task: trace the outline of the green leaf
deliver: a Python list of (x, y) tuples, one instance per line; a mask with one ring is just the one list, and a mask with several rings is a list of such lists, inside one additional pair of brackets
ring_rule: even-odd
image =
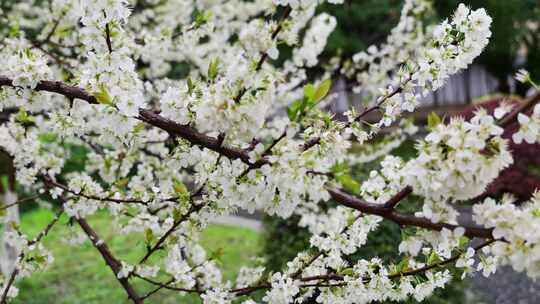
[(343, 174), (336, 176), (336, 180), (346, 189), (356, 194), (360, 192), (360, 184), (351, 177), (350, 175), (346, 174)]
[(334, 175), (339, 175), (348, 172), (349, 167), (346, 161), (342, 162), (337, 162), (332, 166), (331, 171)]
[(458, 247), (460, 250), (464, 250), (466, 248), (469, 243), (469, 238), (465, 236), (462, 236), (459, 238)]
[(173, 218), (174, 222), (178, 222), (182, 216), (182, 214), (178, 208), (174, 208), (176, 209), (173, 209)]
[(304, 95), (307, 99), (309, 103), (314, 102), (315, 94), (316, 94), (316, 90), (313, 84), (308, 84), (304, 86)]
[(61, 37), (63, 38), (68, 37), (71, 33), (72, 32), (72, 28), (68, 26), (61, 26), (59, 25), (56, 29), (54, 35), (55, 33), (55, 36)]
[(441, 259), (435, 251), (432, 251), (427, 260), (427, 265), (432, 265), (441, 261), (442, 261)]
[(209, 80), (214, 81), (218, 74), (219, 68), (219, 60), (220, 59), (216, 58), (209, 63), (207, 75)]
[(317, 88), (312, 84), (308, 84), (303, 87), (304, 94), (304, 98), (296, 101), (289, 107), (287, 111), (290, 120), (295, 121), (297, 120), (310, 109), (319, 101), (326, 96), (331, 86), (331, 80), (325, 80)]
[(396, 266), (396, 270), (399, 274), (400, 273), (407, 271), (409, 268), (409, 257), (407, 257), (400, 261), (401, 262), (397, 265)]
[(18, 112), (15, 117), (16, 121), (17, 121), (24, 124), (31, 123), (35, 123), (35, 118), (29, 115), (23, 107), (20, 107)]
[(352, 276), (354, 273), (353, 268), (350, 267), (348, 268), (343, 269), (338, 272), (341, 275)]
[(122, 178), (117, 180), (116, 180), (114, 184), (119, 188), (121, 189), (125, 189), (127, 186), (129, 182), (129, 178)]
[(224, 249), (220, 247), (220, 248), (217, 249), (211, 252), (209, 256), (210, 256), (210, 260), (219, 261), (220, 261), (224, 254)]
[(133, 130), (133, 134), (134, 132), (135, 134), (140, 132), (141, 131), (145, 129), (146, 124), (141, 122), (141, 123), (136, 124)]
[(154, 239), (154, 235), (152, 230), (150, 229), (146, 229), (145, 232), (145, 242), (148, 246), (149, 245), (153, 242)]
[[(5, 217), (7, 214), (7, 210), (6, 208), (2, 208), (1, 210), (0, 208), (0, 218)], [(1, 203), (0, 201), (0, 206), (3, 206), (4, 204), (5, 203)]]
[(113, 100), (113, 98), (111, 97), (104, 84), (100, 84), (99, 87), (99, 91), (95, 93), (94, 94), (95, 97), (100, 104), (113, 105), (114, 105)]
[(320, 83), (315, 92), (314, 98), (315, 103), (319, 102), (321, 100), (326, 97), (331, 87), (332, 83), (331, 79), (327, 79)]
[(33, 53), (31, 48), (25, 48), (23, 51), (25, 56), (30, 59), (36, 58), (35, 57), (34, 53)]
[(10, 187), (10, 183), (9, 178), (7, 175), (1, 175), (0, 178), (0, 183), (1, 187), (0, 188), (7, 189), (11, 188)]
[(188, 94), (191, 95), (192, 95), (192, 94), (194, 90), (194, 85), (192, 80), (191, 77), (188, 77), (187, 82), (188, 90)]
[(176, 194), (180, 196), (184, 196), (184, 195), (188, 194), (188, 190), (185, 184), (181, 181), (175, 178), (173, 178), (173, 188)]
[(287, 112), (288, 116), (291, 121), (296, 121), (299, 116), (299, 115), (303, 110), (305, 108), (305, 104), (304, 99), (299, 99), (294, 102), (287, 108)]
[(432, 130), (443, 121), (441, 119), (435, 112), (430, 112), (428, 116), (428, 127), (431, 131)]
[(33, 260), (39, 265), (43, 265), (46, 261), (46, 260), (45, 256), (41, 255), (37, 255), (33, 257)]
[(16, 231), (20, 231), (20, 227), (18, 223), (14, 221), (10, 221), (9, 224), (12, 229)]
[(400, 230), (401, 240), (403, 241), (407, 240), (410, 236), (414, 235), (414, 233), (408, 229), (404, 229), (406, 228)]
[(195, 18), (195, 21), (196, 27), (199, 27), (204, 24), (207, 23), (212, 15), (212, 14), (213, 13), (209, 12), (204, 13), (198, 12)]
[(18, 22), (12, 22), (14, 23), (10, 24), (9, 31), (9, 37), (18, 37), (20, 32), (20, 26)]
[(53, 133), (42, 133), (38, 135), (38, 140), (43, 143), (52, 143), (57, 140), (58, 135)]

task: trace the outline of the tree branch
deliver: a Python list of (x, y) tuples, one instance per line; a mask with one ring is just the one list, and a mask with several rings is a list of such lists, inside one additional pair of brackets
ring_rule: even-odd
[(201, 133), (187, 125), (181, 125), (158, 114), (146, 109), (139, 109), (139, 119), (149, 124), (159, 128), (171, 134), (178, 136), (187, 140), (193, 144), (203, 147), (218, 153), (230, 159), (241, 159), (245, 164), (250, 164), (248, 154), (245, 150), (233, 147), (230, 147), (222, 144), (218, 138), (211, 137)]
[(40, 197), (43, 194), (36, 194), (19, 200), (13, 203), (1, 206), (0, 205), (0, 210), (8, 209), (9, 208), (16, 205), (24, 203), (30, 201), (32, 201)]
[[(462, 253), (455, 255), (448, 259), (419, 268), (392, 274), (388, 276), (388, 279), (396, 279), (407, 276), (411, 276), (423, 273), (433, 269), (447, 265), (456, 261), (461, 257)], [(330, 273), (331, 274), (318, 275), (300, 278), (297, 280), (302, 282), (321, 281), (325, 282), (330, 281), (343, 281), (345, 277), (342, 275)], [(258, 285), (245, 287), (232, 290), (233, 293), (238, 296), (246, 295), (261, 289), (270, 289), (271, 285), (267, 282)], [(342, 282), (336, 283), (326, 283), (319, 282), (313, 283), (303, 284), (299, 286), (300, 288), (321, 287), (342, 287), (347, 284)], [(481, 249), (494, 243), (497, 240), (490, 239), (475, 247), (474, 246), (475, 253)], [(362, 279), (364, 283), (368, 283), (372, 279), (368, 277)]]
[[(97, 100), (94, 96), (83, 89), (75, 86), (71, 86), (59, 81), (53, 81), (43, 80), (39, 82), (34, 90), (39, 91), (44, 91), (61, 94), (70, 99), (80, 99), (86, 101), (91, 104), (98, 104)], [(14, 87), (12, 79), (5, 76), (0, 75), (0, 86), (7, 86)]]
[(109, 54), (113, 52), (111, 38), (110, 27), (108, 22), (105, 26), (105, 38)]
[(409, 186), (406, 186), (383, 205), (385, 209), (386, 208), (391, 210), (395, 208), (399, 202), (412, 193), (413, 189)]
[[(230, 159), (239, 159), (249, 165), (254, 165), (249, 162), (248, 150), (222, 145), (218, 138), (208, 136), (187, 125), (181, 125), (158, 114), (146, 109), (139, 109), (139, 119), (172, 134), (176, 135), (189, 141), (193, 144), (212, 150)], [(369, 204), (342, 192), (340, 189), (329, 189), (329, 193), (334, 200), (340, 204), (361, 211), (365, 213), (378, 215), (402, 225), (414, 226), (439, 231), (444, 228), (453, 229), (461, 226), (442, 223), (433, 223), (427, 219), (393, 212), (381, 205)], [(61, 94), (69, 98), (78, 98), (86, 101), (90, 103), (97, 103), (96, 98), (81, 88), (66, 85), (61, 82), (49, 81), (41, 81), (36, 88), (36, 90), (53, 92)], [(464, 227), (466, 230), (466, 235), (472, 237), (491, 238), (491, 233), (492, 229), (488, 229), (471, 227)], [(537, 93), (519, 108), (522, 111), (530, 108), (540, 101), (540, 93)], [(500, 124), (504, 125), (516, 118), (518, 113), (517, 109), (507, 116)], [(4, 76), (0, 76), (0, 86), (13, 86), (12, 80)], [(271, 164), (266, 157), (259, 160), (263, 164)]]
[(200, 210), (205, 205), (203, 204), (197, 204), (199, 205), (192, 204), (190, 208), (187, 213), (175, 222), (156, 243), (153, 247), (151, 247), (139, 262), (139, 264), (146, 262), (149, 257), (159, 249), (161, 249), (161, 246), (170, 235), (172, 233), (177, 229), (179, 225), (187, 220), (191, 214)]
[[(9, 290), (13, 284), (17, 275), (19, 271), (17, 267), (15, 267), (12, 272), (7, 283), (4, 288), (1, 299), (0, 300), (0, 304), (6, 304), (7, 302), (7, 298)], [(19, 260), (21, 260), (24, 258), (24, 254), (21, 253), (21, 255), (19, 255)]]
[[(377, 215), (403, 226), (413, 226), (436, 231), (439, 231), (445, 228), (452, 230), (459, 227), (463, 227), (465, 230), (465, 235), (470, 238), (474, 237), (485, 238), (492, 238), (492, 229), (472, 227), (442, 223), (433, 223), (428, 219), (400, 213), (388, 208), (383, 203), (382, 205), (369, 203), (347, 194), (337, 189), (327, 189), (331, 196), (337, 203), (368, 214)], [(403, 198), (406, 196), (399, 195)]]
[(75, 218), (75, 219), (91, 241), (94, 246), (100, 253), (106, 263), (112, 271), (117, 279), (120, 283), (126, 292), (129, 298), (133, 303), (138, 304), (144, 303), (143, 302), (129, 282), (127, 278), (118, 278), (118, 274), (121, 269), (121, 263), (114, 257), (106, 243), (100, 239), (96, 232), (90, 226), (85, 219), (81, 218)]
[(504, 128), (506, 127), (517, 119), (519, 113), (524, 113), (526, 112), (537, 104), (540, 100), (540, 91), (539, 91), (534, 94), (534, 95), (527, 99), (523, 103), (518, 106), (511, 112), (504, 117), (503, 118), (499, 123), (500, 126)]
[(28, 242), (28, 245), (32, 245), (40, 242), (42, 238), (46, 236), (50, 231), (53, 227), (59, 220), (64, 211), (63, 207), (61, 207), (49, 224), (36, 236), (33, 240)]
[(57, 182), (53, 180), (50, 177), (46, 176), (42, 179), (49, 187), (53, 187), (59, 188), (63, 190), (76, 196), (82, 197), (87, 199), (100, 201), (109, 202), (120, 204), (137, 204), (148, 205), (148, 203), (141, 200), (135, 199), (118, 199), (103, 197), (92, 195), (88, 195), (81, 192), (77, 192), (64, 185)]

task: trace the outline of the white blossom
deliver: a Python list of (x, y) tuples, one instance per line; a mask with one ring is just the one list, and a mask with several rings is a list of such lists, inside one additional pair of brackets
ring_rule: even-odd
[(271, 289), (267, 292), (263, 298), (263, 300), (269, 303), (284, 304), (289, 303), (293, 301), (293, 297), (299, 292), (298, 283), (296, 283), (290, 278), (285, 277), (280, 273), (276, 273), (272, 275), (271, 282)]
[[(63, 203), (63, 212), (78, 223), (100, 211), (110, 215), (110, 230), (144, 242), (148, 255), (138, 264), (117, 259), (116, 277), (131, 285), (133, 277), (165, 283), (183, 293), (197, 293), (203, 303), (232, 303), (242, 291), (264, 290), (264, 303), (298, 303), (315, 296), (320, 303), (367, 303), (426, 299), (438, 288), (442, 288), (452, 279), (449, 269), (431, 266), (448, 259), (466, 275), (477, 269), (487, 276), (506, 264), (533, 277), (539, 276), (539, 194), (517, 207), (507, 195), (499, 203), (490, 198), (472, 207), (478, 231), (492, 231), (493, 241), (484, 247), (478, 261), (469, 241), (470, 229), (460, 225), (457, 204), (477, 197), (513, 161), (499, 121), (515, 113), (511, 104), (503, 103), (491, 114), (479, 109), (469, 121), (457, 116), (446, 121), (431, 115), (427, 136), (419, 136), (413, 122), (403, 119), (394, 130), (376, 137), (384, 127), (393, 126), (404, 111), (414, 111), (423, 96), (442, 87), (450, 76), (468, 67), (489, 42), (491, 18), (484, 9), (472, 10), (461, 3), (451, 18), (431, 27), (423, 17), (432, 9), (426, 0), (405, 0), (399, 22), (383, 44), (371, 46), (350, 58), (343, 56), (320, 58), (339, 19), (317, 9), (321, 3), (342, 4), (342, 0), (169, 1), (81, 0), (57, 0), (47, 3), (21, 1), (1, 12), (20, 23), (5, 39), (0, 54), (5, 66), (1, 75), (0, 108), (8, 117), (0, 123), (0, 149), (12, 157), (18, 183), (27, 193), (47, 194)], [(224, 279), (220, 262), (200, 245), (200, 235), (215, 217), (234, 213), (240, 209), (285, 218), (295, 215), (310, 234), (310, 248), (297, 254), (281, 272), (266, 274), (264, 267), (241, 267), (236, 282)], [(387, 262), (378, 257), (351, 259), (385, 219), (403, 224), (400, 246), (401, 261)], [(5, 232), (5, 240), (21, 253), (16, 280), (46, 269), (55, 260), (43, 244), (17, 231)], [(346, 111), (343, 122), (325, 109), (337, 98), (330, 80), (337, 75), (351, 80), (364, 92), (363, 108)], [(540, 105), (531, 112), (516, 115), (521, 128), (511, 136), (515, 142), (538, 143), (540, 126)], [(65, 239), (74, 246), (88, 240), (101, 249), (108, 241), (75, 227)], [(401, 214), (401, 205), (387, 204), (398, 195), (413, 193), (422, 204), (412, 212)], [(416, 155), (408, 159), (392, 156), (392, 151), (413, 135), (417, 136)], [(367, 178), (356, 181), (355, 165), (372, 163)], [(382, 119), (371, 123), (365, 120), (367, 113), (379, 111)], [(83, 164), (74, 171), (72, 161), (79, 160), (79, 149), (85, 150)], [(291, 49), (290, 59), (280, 57), (281, 44)], [(8, 298), (16, 297), (18, 289), (12, 285), (7, 292)], [(521, 71), (517, 80), (531, 82), (528, 74)], [(412, 274), (416, 268), (422, 270), (422, 279)], [(1, 279), (2, 290), (8, 288), (6, 278)], [(243, 303), (255, 303), (248, 293)], [(336, 286), (313, 286), (318, 282)]]
[(512, 138), (515, 143), (519, 144), (524, 141), (530, 144), (540, 141), (540, 106), (536, 105), (531, 116), (528, 116), (522, 113), (518, 113), (518, 121), (520, 126), (519, 131), (513, 134)]

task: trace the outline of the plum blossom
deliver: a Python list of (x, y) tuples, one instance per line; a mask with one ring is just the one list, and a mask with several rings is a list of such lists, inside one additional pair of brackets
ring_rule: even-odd
[[(481, 109), (468, 121), (459, 117), (444, 121), (431, 115), (427, 136), (416, 134), (419, 129), (406, 119), (386, 135), (379, 131), (393, 125), (404, 111), (414, 111), (423, 96), (443, 86), (450, 76), (464, 69), (482, 52), (491, 36), (491, 19), (485, 10), (460, 5), (451, 18), (431, 27), (427, 22), (431, 7), (427, 0), (405, 0), (399, 22), (382, 45), (374, 45), (351, 57), (320, 58), (339, 19), (319, 10), (320, 0), (190, 1), (152, 1), (98, 0), (94, 1), (58, 0), (49, 3), (22, 4), (7, 8), (6, 15), (20, 17), (22, 27), (13, 30), (0, 51), (6, 65), (1, 75), (0, 109), (6, 110), (0, 121), (0, 149), (11, 157), (20, 188), (61, 201), (64, 214), (84, 229), (70, 232), (73, 246), (89, 238), (99, 249), (107, 245), (85, 220), (100, 211), (110, 215), (111, 231), (138, 239), (147, 248), (138, 261), (114, 259), (113, 270), (128, 294), (139, 293), (137, 280), (198, 295), (204, 303), (233, 303), (240, 294), (246, 304), (255, 303), (250, 292), (260, 290), (266, 303), (292, 303), (315, 297), (322, 303), (369, 303), (385, 301), (423, 300), (452, 280), (451, 272), (439, 262), (446, 261), (468, 273), (477, 270), (489, 275), (500, 265), (508, 265), (533, 277), (538, 277), (538, 194), (519, 207), (506, 197), (500, 203), (490, 198), (472, 207), (477, 230), (459, 225), (457, 204), (478, 196), (513, 160), (497, 120), (514, 117), (511, 105), (503, 104), (491, 115)], [(240, 209), (281, 217), (300, 216), (300, 225), (310, 233), (310, 248), (298, 253), (281, 272), (267, 273), (263, 267), (242, 267), (235, 283), (224, 278), (218, 252), (209, 253), (200, 245), (201, 234), (217, 216), (233, 214)], [(375, 253), (369, 259), (353, 257), (384, 220), (401, 224), (403, 235), (399, 248), (402, 260), (388, 263)], [(15, 280), (46, 269), (55, 259), (43, 245), (17, 230), (4, 234), (8, 243), (21, 252)], [(331, 78), (338, 75), (365, 89), (365, 108), (347, 110), (345, 122), (326, 110), (335, 97)], [(530, 114), (516, 115), (521, 128), (513, 136), (514, 142), (538, 142), (540, 105)], [(417, 138), (416, 155), (408, 159), (391, 155), (393, 150), (413, 135)], [(401, 213), (401, 205), (387, 204), (398, 195), (411, 195), (421, 203), (412, 213)], [(476, 265), (469, 237), (477, 231), (488, 240)], [(357, 181), (351, 168), (376, 161), (366, 179)], [(2, 276), (0, 285), (10, 299), (18, 290)], [(364, 119), (371, 111), (380, 113), (380, 120), (371, 123)], [(280, 61), (281, 46), (290, 50), (291, 57)], [(343, 0), (328, 0), (329, 4), (342, 4)]]
[(272, 275), (271, 282), (271, 289), (267, 292), (263, 298), (263, 300), (269, 303), (284, 304), (289, 303), (293, 301), (293, 297), (299, 292), (298, 283), (293, 281), (292, 279), (285, 276), (280, 273), (276, 273)]
[(512, 138), (515, 143), (519, 144), (524, 141), (527, 143), (532, 144), (540, 141), (540, 106), (536, 105), (531, 116), (526, 115), (521, 113), (518, 114), (518, 120), (520, 127), (518, 131), (512, 135)]

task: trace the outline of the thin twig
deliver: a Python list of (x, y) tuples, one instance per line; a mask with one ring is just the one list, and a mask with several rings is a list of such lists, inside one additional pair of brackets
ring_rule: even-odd
[[(287, 6), (283, 15), (280, 20), (278, 25), (271, 35), (271, 39), (274, 40), (283, 28), (283, 23), (285, 19), (287, 19), (292, 11), (292, 8), (289, 6)], [(268, 53), (266, 52), (262, 52), (260, 56), (261, 56), (257, 63), (255, 68), (255, 72), (259, 71), (262, 67), (262, 66), (268, 57)], [(247, 91), (247, 90), (244, 86), (234, 98), (235, 103), (241, 102), (240, 101)]]
[[(111, 36), (110, 27), (109, 23), (106, 23), (105, 28), (105, 38), (107, 46), (110, 55), (113, 51), (111, 39)], [(105, 18), (107, 17), (105, 11), (103, 11), (103, 14)]]
[[(455, 255), (448, 259), (429, 265), (419, 268), (389, 275), (387, 279), (393, 279), (420, 274), (436, 268), (441, 267), (456, 261), (461, 257), (462, 253)], [(300, 278), (297, 280), (302, 282), (319, 281), (343, 281), (345, 277), (343, 275), (335, 274), (327, 274), (323, 275), (318, 275)], [(272, 287), (269, 283), (264, 283), (259, 285), (241, 288), (230, 291), (238, 295), (236, 296), (246, 295), (260, 289), (268, 289)], [(346, 285), (346, 282), (336, 283), (324, 283), (319, 282), (315, 283), (301, 284), (299, 288), (318, 287), (342, 287)], [(485, 242), (473, 248), (477, 252), (481, 249), (497, 241), (493, 239), (490, 239)], [(365, 278), (362, 281), (367, 284), (372, 278)]]
[(146, 253), (140, 260), (138, 264), (141, 264), (147, 261), (147, 260), (153, 253), (162, 248), (161, 246), (170, 235), (172, 233), (178, 228), (180, 224), (186, 221), (193, 213), (198, 211), (204, 207), (204, 204), (192, 204), (189, 210), (168, 229), (160, 238)]
[[(4, 289), (2, 295), (0, 299), (0, 304), (7, 304), (7, 298), (9, 290), (13, 284), (18, 273), (19, 273), (18, 264), (22, 262), (25, 256), (24, 251), (21, 251), (18, 257), (12, 272), (10, 275), (8, 282), (4, 285)], [(63, 208), (61, 208), (54, 217), (46, 226), (32, 241), (28, 242), (28, 246), (38, 243), (49, 233), (53, 226), (57, 223), (61, 216), (63, 212)]]
[(533, 107), (539, 102), (540, 102), (540, 91), (538, 91), (524, 102), (520, 105), (516, 107), (513, 111), (506, 115), (499, 123), (500, 126), (504, 128), (508, 126), (510, 124), (515, 121), (520, 113), (524, 113), (526, 112)]
[[(12, 272), (7, 283), (4, 288), (0, 302), (2, 304), (6, 304), (7, 302), (7, 298), (9, 290), (13, 284), (16, 277), (19, 271), (17, 267), (15, 267)], [(21, 253), (21, 254), (18, 259), (21, 260), (24, 258), (24, 254)]]
[(101, 197), (93, 195), (88, 195), (81, 192), (77, 192), (64, 185), (57, 182), (53, 180), (49, 177), (44, 177), (43, 179), (46, 184), (51, 187), (56, 187), (61, 189), (76, 196), (82, 197), (87, 199), (107, 202), (111, 202), (121, 204), (137, 204), (148, 205), (148, 203), (144, 201), (137, 199), (116, 199), (108, 197)]
[(407, 186), (404, 188), (396, 194), (389, 200), (383, 204), (384, 208), (390, 209), (394, 209), (405, 197), (412, 193), (413, 189), (409, 186)]
[(57, 223), (64, 212), (64, 208), (60, 207), (59, 211), (55, 214), (55, 216), (39, 234), (32, 240), (28, 242), (29, 246), (40, 242), (44, 236), (48, 235), (48, 234), (55, 224)]
[(0, 209), (1, 210), (7, 209), (13, 206), (24, 203), (30, 201), (32, 201), (38, 198), (44, 194), (36, 194), (29, 197), (24, 198), (12, 203), (5, 205), (1, 206)]

